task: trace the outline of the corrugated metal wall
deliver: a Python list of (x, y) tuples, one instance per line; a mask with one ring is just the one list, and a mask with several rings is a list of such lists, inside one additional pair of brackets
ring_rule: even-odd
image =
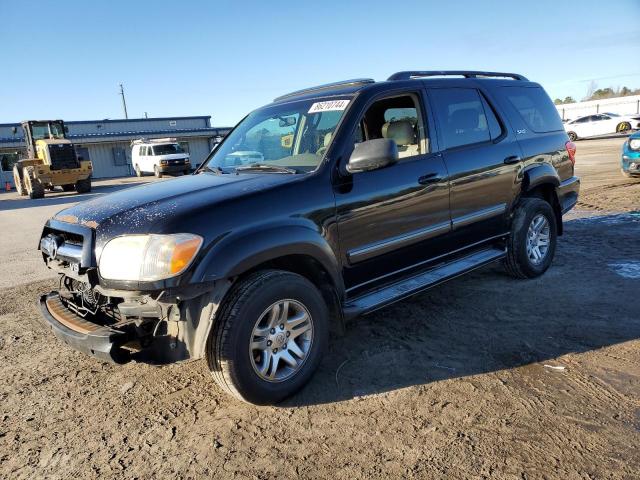
[[(129, 142), (107, 142), (109, 143), (89, 144), (81, 145), (88, 149), (90, 158), (92, 162), (94, 174), (93, 178), (115, 177), (124, 176), (131, 176), (130, 166), (131, 150)], [(128, 165), (124, 166), (115, 166), (114, 160), (113, 147), (119, 147), (124, 149), (127, 155)]]

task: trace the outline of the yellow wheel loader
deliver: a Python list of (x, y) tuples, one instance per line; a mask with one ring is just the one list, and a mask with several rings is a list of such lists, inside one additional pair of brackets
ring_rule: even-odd
[(92, 163), (78, 156), (75, 147), (66, 136), (66, 128), (62, 120), (45, 120), (43, 121), (25, 121), (21, 123), (26, 144), (27, 158), (19, 160), (14, 166), (13, 171), (14, 182), (16, 189), (20, 195), (27, 195), (33, 199), (44, 197), (45, 189), (52, 190), (59, 185), (65, 192), (74, 190), (78, 193), (86, 193), (91, 191)]

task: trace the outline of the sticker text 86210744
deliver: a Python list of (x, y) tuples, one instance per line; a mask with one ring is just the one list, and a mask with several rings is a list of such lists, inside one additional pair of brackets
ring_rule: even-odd
[(314, 113), (329, 111), (340, 111), (345, 110), (349, 103), (349, 100), (343, 100), (336, 100), (319, 102), (313, 103), (311, 107), (308, 112), (309, 114)]

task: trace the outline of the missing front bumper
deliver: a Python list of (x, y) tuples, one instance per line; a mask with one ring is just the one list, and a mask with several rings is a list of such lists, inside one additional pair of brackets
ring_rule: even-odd
[(127, 342), (132, 340), (131, 335), (127, 332), (96, 324), (88, 321), (71, 311), (62, 303), (59, 293), (55, 291), (40, 297), (40, 307), (45, 325), (51, 329), (55, 336), (76, 350), (101, 360), (119, 364), (126, 363), (131, 360), (131, 352), (123, 347)]

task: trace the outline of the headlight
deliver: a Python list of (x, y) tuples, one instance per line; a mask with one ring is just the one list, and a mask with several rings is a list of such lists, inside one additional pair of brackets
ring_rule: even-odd
[(640, 139), (636, 138), (637, 139), (631, 139), (629, 142), (629, 147), (634, 150), (640, 150)]
[(185, 271), (191, 263), (201, 247), (203, 240), (201, 236), (189, 234), (155, 235), (126, 235), (112, 239), (104, 247), (99, 262), (100, 275), (105, 279), (120, 280), (151, 281), (164, 279), (176, 276)]

